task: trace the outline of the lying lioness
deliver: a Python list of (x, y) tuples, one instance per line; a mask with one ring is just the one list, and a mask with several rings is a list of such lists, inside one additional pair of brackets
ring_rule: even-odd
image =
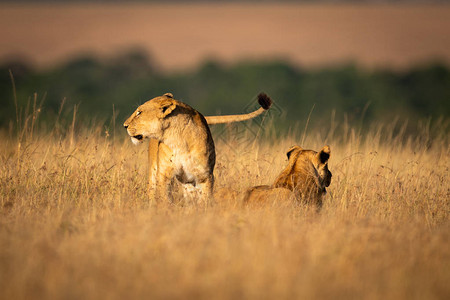
[(330, 156), (330, 147), (325, 145), (319, 153), (313, 150), (305, 150), (298, 146), (293, 146), (287, 151), (288, 164), (271, 186), (266, 185), (253, 187), (248, 190), (245, 196), (244, 201), (248, 203), (277, 198), (279, 199), (294, 198), (306, 203), (313, 203), (320, 207), (322, 206), (322, 197), (326, 192), (326, 188), (330, 185), (332, 175), (328, 168), (328, 160)]
[(145, 138), (149, 138), (149, 195), (151, 199), (169, 200), (171, 196), (171, 184), (174, 177), (183, 184), (190, 184), (201, 193), (201, 197), (206, 204), (212, 196), (214, 180), (213, 172), (215, 164), (215, 147), (208, 124), (228, 123), (250, 119), (259, 115), (271, 106), (271, 99), (265, 94), (258, 95), (258, 101), (261, 106), (258, 110), (248, 114), (224, 116), (213, 116), (205, 117), (190, 106), (174, 99), (172, 93), (167, 93), (162, 96), (154, 98), (139, 106), (135, 112), (125, 121), (124, 125), (134, 144), (141, 144)]

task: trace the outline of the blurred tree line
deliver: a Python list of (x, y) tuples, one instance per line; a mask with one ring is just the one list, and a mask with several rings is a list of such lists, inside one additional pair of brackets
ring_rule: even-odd
[(311, 112), (311, 126), (329, 126), (331, 122), (345, 121), (355, 125), (391, 121), (395, 118), (413, 120), (430, 118), (434, 120), (441, 118), (447, 119), (450, 115), (450, 69), (443, 64), (435, 63), (414, 67), (405, 71), (396, 71), (385, 69), (367, 70), (352, 64), (346, 64), (317, 69), (303, 69), (283, 61), (244, 61), (229, 65), (209, 60), (194, 70), (175, 72), (162, 72), (152, 60), (140, 51), (133, 51), (107, 60), (91, 57), (82, 57), (55, 68), (46, 70), (37, 70), (24, 62), (10, 62), (0, 66), (0, 127), (10, 127), (16, 123), (16, 104), (22, 110), (32, 106), (35, 98), (38, 105), (42, 103), (41, 121), (50, 123), (57, 118), (71, 120), (74, 107), (77, 106), (77, 119), (92, 123), (105, 122), (110, 125), (113, 118), (119, 126), (139, 104), (164, 93), (172, 92), (176, 99), (186, 102), (205, 115), (248, 112), (258, 93), (262, 91), (270, 95), (276, 104), (277, 126), (285, 129), (296, 125), (303, 127)]

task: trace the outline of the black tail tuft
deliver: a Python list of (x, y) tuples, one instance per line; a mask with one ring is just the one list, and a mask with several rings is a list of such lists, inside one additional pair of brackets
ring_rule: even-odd
[(258, 96), (258, 102), (262, 108), (264, 108), (266, 110), (270, 108), (272, 104), (272, 100), (268, 95), (264, 93), (260, 93)]

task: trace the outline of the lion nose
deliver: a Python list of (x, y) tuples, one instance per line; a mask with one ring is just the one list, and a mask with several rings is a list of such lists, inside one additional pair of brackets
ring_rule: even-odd
[(125, 124), (123, 125), (126, 130), (128, 127), (128, 126), (129, 125)]

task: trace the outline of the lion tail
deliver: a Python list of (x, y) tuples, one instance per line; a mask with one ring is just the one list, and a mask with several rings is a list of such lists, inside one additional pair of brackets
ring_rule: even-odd
[(264, 93), (260, 93), (258, 96), (258, 102), (261, 107), (257, 110), (247, 114), (232, 115), (216, 116), (205, 116), (206, 121), (209, 125), (216, 124), (223, 124), (227, 123), (238, 122), (248, 120), (258, 116), (270, 108), (272, 104), (272, 100), (268, 95)]

